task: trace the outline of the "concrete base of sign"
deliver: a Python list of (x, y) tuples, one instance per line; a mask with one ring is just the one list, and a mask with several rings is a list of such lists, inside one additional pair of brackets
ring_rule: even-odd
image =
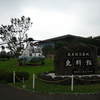
[[(59, 77), (72, 77), (72, 75), (55, 75), (55, 73), (51, 73), (47, 74), (47, 76), (51, 76), (52, 78)], [(90, 75), (73, 75), (76, 77), (80, 77), (78, 78), (85, 77), (89, 77), (96, 76), (100, 77), (100, 75), (92, 74)]]
[[(53, 72), (46, 72), (42, 73), (39, 73), (38, 76), (40, 78), (43, 80), (45, 81), (43, 82), (49, 83), (61, 85), (70, 85), (71, 83), (71, 79), (72, 75), (55, 75), (55, 73)], [(74, 75), (74, 84), (89, 84), (96, 83), (100, 83), (100, 75), (98, 74), (93, 74), (89, 75)]]

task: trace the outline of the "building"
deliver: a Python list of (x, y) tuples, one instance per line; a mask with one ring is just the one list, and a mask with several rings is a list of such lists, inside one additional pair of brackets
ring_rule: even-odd
[(69, 35), (65, 35), (61, 36), (48, 39), (44, 40), (39, 42), (39, 44), (42, 48), (47, 45), (52, 45), (54, 47), (57, 42), (60, 41), (65, 42), (69, 44), (71, 44), (71, 42), (75, 40), (77, 38), (83, 38), (85, 37), (76, 36), (68, 34)]

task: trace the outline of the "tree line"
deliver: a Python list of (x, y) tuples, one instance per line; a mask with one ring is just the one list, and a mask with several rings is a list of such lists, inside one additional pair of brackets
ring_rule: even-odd
[(96, 46), (97, 50), (97, 54), (100, 55), (100, 36), (92, 37), (93, 36), (86, 38), (82, 38), (74, 39), (76, 40), (72, 42), (75, 44), (77, 43), (81, 43), (90, 44)]

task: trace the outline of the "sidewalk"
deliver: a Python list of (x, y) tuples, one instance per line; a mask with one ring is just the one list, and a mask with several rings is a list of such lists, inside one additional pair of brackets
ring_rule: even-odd
[(36, 93), (28, 91), (18, 89), (13, 87), (6, 84), (0, 84), (0, 100), (100, 100), (100, 94), (96, 94), (92, 95), (94, 94), (88, 95), (60, 95), (48, 94)]

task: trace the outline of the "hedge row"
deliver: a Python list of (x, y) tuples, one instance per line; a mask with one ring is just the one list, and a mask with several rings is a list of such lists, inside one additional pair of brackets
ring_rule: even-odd
[[(4, 69), (0, 69), (0, 83), (12, 83), (13, 81), (13, 72), (7, 71)], [(22, 80), (24, 76), (25, 81), (26, 80), (30, 79), (29, 78), (29, 73), (25, 72), (16, 72), (16, 76), (20, 79)], [(16, 77), (16, 82), (19, 82), (20, 80), (19, 81)]]

